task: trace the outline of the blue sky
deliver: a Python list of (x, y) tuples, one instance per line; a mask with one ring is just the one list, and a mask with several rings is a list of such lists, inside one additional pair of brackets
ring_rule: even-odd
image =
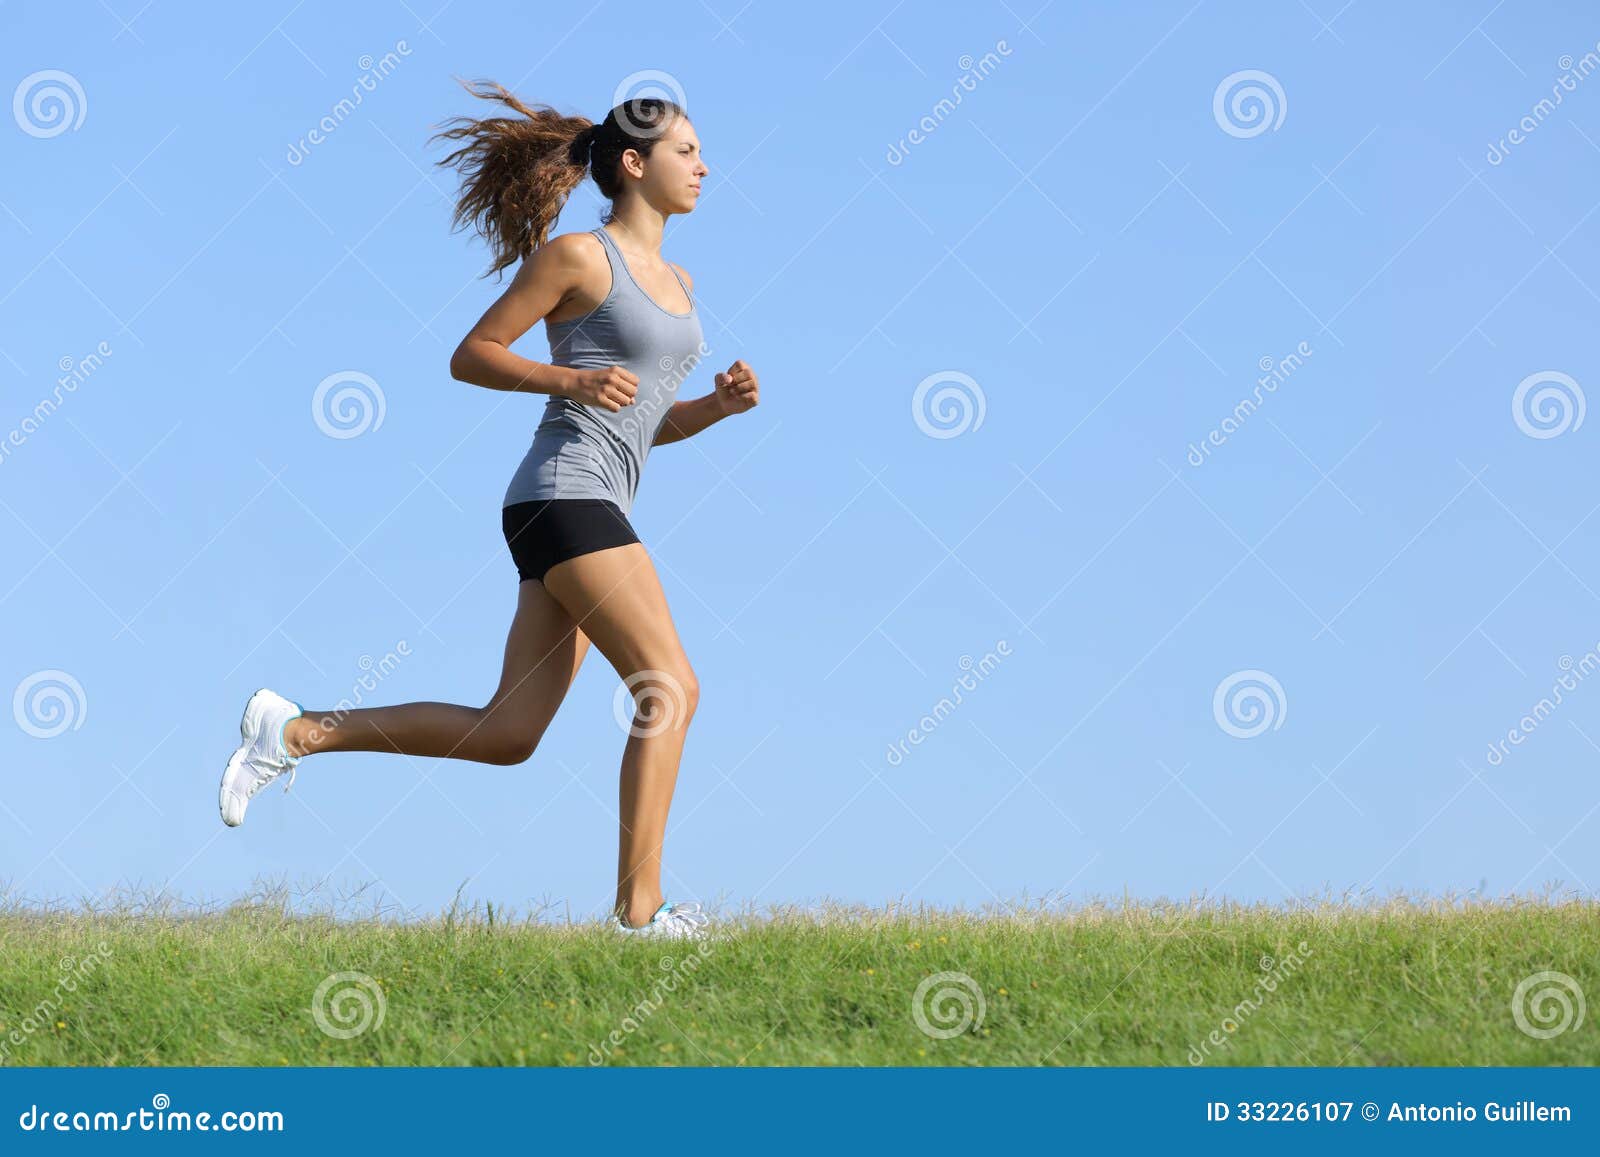
[[(495, 77), (528, 99), (598, 119), (624, 84), (670, 86), (689, 106), (711, 170), (699, 209), (670, 222), (664, 252), (693, 274), (711, 353), (683, 396), (710, 391), (712, 370), (744, 357), (764, 383), (760, 407), (651, 457), (634, 511), (703, 687), (666, 846), (669, 895), (764, 905), (830, 899), (975, 905), (1039, 895), (1285, 899), (1313, 892), (1579, 889), (1600, 881), (1600, 530), (1593, 484), (1600, 258), (1600, 25), (1579, 5), (1412, 4), (956, 5), (932, 20), (913, 5), (688, 6), (645, 20), (632, 5), (258, 6), (197, 18), (174, 4), (5, 4), (0, 59), (13, 113), (0, 126), (0, 614), (0, 721), (0, 878), (21, 896), (72, 900), (124, 886), (223, 901), (269, 879), (431, 912), (454, 896), (589, 915), (609, 905), (614, 864), (617, 676), (593, 654), (538, 753), (518, 769), (367, 754), (307, 760), (292, 793), (261, 796), (240, 831), (219, 825), (214, 793), (245, 696), (264, 684), (318, 707), (352, 696), (369, 667), (390, 667), (367, 701), (482, 701), (493, 691), (516, 590), (497, 510), (543, 404), (452, 382), (448, 355), (496, 292), (480, 242), (447, 228), (452, 184), (425, 137), (444, 117), (473, 110), (451, 75)], [(343, 430), (313, 402), (330, 377), (367, 400)], [(591, 183), (570, 201), (557, 230), (593, 228), (602, 206)], [(548, 355), (541, 326), (519, 352)]]

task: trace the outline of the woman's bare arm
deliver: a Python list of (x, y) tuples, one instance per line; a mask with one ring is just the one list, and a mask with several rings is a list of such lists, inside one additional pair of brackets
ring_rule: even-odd
[[(720, 390), (696, 399), (676, 401), (669, 410), (651, 445), (660, 445), (680, 441), (696, 435), (735, 411), (729, 408), (727, 399)], [(671, 263), (692, 295), (693, 279), (683, 267)], [(718, 374), (719, 382), (726, 376)], [(754, 379), (752, 374), (749, 378), (753, 385)], [(736, 363), (735, 369), (743, 363)]]
[(565, 395), (574, 381), (576, 370), (535, 361), (511, 352), (510, 346), (556, 307), (579, 283), (584, 269), (583, 254), (571, 242), (571, 235), (560, 236), (539, 248), (522, 262), (509, 287), (486, 311), (457, 347), (450, 361), (451, 376), (457, 380), (497, 390)]
[(586, 252), (579, 234), (565, 234), (552, 240), (524, 259), (506, 292), (491, 305), (453, 353), (449, 368), (454, 379), (492, 389), (557, 395), (614, 412), (632, 403), (637, 387), (638, 377), (620, 366), (582, 370), (535, 361), (513, 353), (509, 347), (581, 285), (587, 265), (596, 255)]
[(675, 402), (657, 432), (653, 445), (679, 441), (697, 434), (723, 418), (747, 411), (759, 403), (759, 380), (752, 368), (742, 359), (736, 359), (727, 371), (716, 373), (714, 381), (714, 392), (697, 399)]
[(675, 401), (658, 430), (652, 445), (661, 445), (682, 440), (694, 436), (726, 416), (717, 395), (713, 393), (696, 399)]

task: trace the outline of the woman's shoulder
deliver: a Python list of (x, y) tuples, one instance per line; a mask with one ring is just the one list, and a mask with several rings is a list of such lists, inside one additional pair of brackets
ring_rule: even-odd
[(603, 255), (602, 242), (594, 235), (595, 229), (572, 231), (555, 236), (546, 241), (541, 248), (551, 251), (552, 255), (565, 259), (582, 258), (586, 256)]
[(531, 255), (517, 275), (556, 294), (555, 303), (544, 315), (547, 326), (559, 326), (590, 316), (610, 301), (616, 286), (610, 258), (600, 240), (590, 230), (565, 233), (551, 238)]
[(600, 241), (589, 231), (574, 231), (551, 237), (526, 256), (517, 274), (519, 278), (553, 283), (570, 288), (580, 283), (609, 277), (609, 260)]

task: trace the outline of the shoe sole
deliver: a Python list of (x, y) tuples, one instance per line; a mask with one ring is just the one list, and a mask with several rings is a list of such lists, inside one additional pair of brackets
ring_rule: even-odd
[(242, 808), (237, 822), (231, 822), (228, 817), (226, 805), (227, 787), (230, 775), (247, 754), (254, 738), (252, 723), (259, 727), (260, 710), (254, 710), (254, 720), (252, 716), (258, 697), (265, 691), (264, 687), (252, 694), (247, 703), (240, 722), (241, 743), (231, 755), (226, 765), (219, 789), (219, 815), (226, 826), (235, 827), (242, 825), (244, 814)]
[(226, 765), (219, 789), (218, 805), (220, 817), (226, 826), (235, 827), (242, 825), (244, 816), (242, 808), (237, 821), (230, 820), (227, 808), (227, 798), (231, 794), (228, 790), (229, 779), (236, 768), (243, 760), (248, 751), (249, 745), (248, 741), (241, 744), (230, 757)]

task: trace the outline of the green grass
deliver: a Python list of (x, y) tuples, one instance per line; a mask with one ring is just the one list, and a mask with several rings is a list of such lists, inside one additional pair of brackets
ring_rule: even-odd
[[(197, 915), (157, 909), (98, 912), (0, 909), (0, 1065), (588, 1065), (594, 1057), (611, 1064), (998, 1065), (1413, 1065), (1600, 1064), (1600, 1009), (1547, 1040), (1519, 1030), (1511, 1006), (1519, 982), (1540, 971), (1563, 972), (1588, 996), (1600, 997), (1600, 905), (1547, 899), (1482, 902), (1399, 900), (1358, 905), (1323, 902), (1290, 909), (1223, 905), (1106, 905), (987, 914), (836, 908), (725, 920), (730, 937), (703, 946), (619, 941), (595, 927), (506, 921), (490, 909), (409, 923), (292, 914), (282, 903), (255, 903)], [(362, 972), (382, 995), (383, 1021), (346, 1040), (321, 1031), (311, 1005), (325, 977)], [(956, 1035), (938, 1039), (917, 1027), (912, 1001), (920, 982), (936, 972), (963, 973), (982, 995), (983, 1011)], [(941, 1028), (941, 1010), (961, 1021), (961, 1001), (933, 999), (928, 1023)], [(338, 1030), (360, 1002), (335, 1000), (326, 1023)], [(1532, 1000), (1530, 1025), (1559, 1008)]]

